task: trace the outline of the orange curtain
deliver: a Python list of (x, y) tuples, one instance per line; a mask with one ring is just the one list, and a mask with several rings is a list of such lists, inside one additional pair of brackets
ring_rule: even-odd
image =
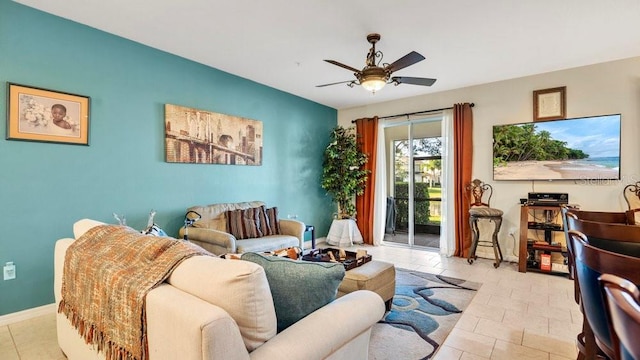
[(377, 145), (378, 116), (372, 118), (364, 118), (356, 120), (356, 131), (361, 147), (361, 151), (368, 155), (368, 160), (364, 167), (369, 171), (365, 187), (364, 194), (356, 197), (356, 219), (358, 227), (363, 237), (364, 244), (373, 244), (373, 224), (374, 208), (375, 186), (375, 177)]
[(472, 169), (473, 147), (472, 135), (473, 131), (473, 122), (472, 107), (468, 102), (463, 104), (455, 104), (453, 108), (454, 115), (453, 119), (454, 149), (453, 159), (454, 173), (454, 193), (456, 196), (454, 200), (455, 222), (455, 234), (456, 238), (454, 256), (467, 257), (470, 249), (471, 241), (471, 229), (469, 223), (469, 196), (464, 196), (466, 192), (466, 185), (471, 182)]

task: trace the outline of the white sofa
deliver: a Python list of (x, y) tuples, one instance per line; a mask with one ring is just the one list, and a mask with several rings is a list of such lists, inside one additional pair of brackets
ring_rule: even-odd
[[(276, 317), (272, 298), (264, 269), (255, 263), (237, 260), (226, 260), (211, 256), (194, 256), (182, 262), (165, 282), (148, 293), (146, 300), (148, 346), (151, 360), (174, 359), (226, 359), (367, 359), (371, 328), (384, 314), (384, 304), (380, 296), (370, 291), (362, 290), (348, 294), (322, 307), (276, 335)], [(105, 355), (86, 343), (63, 314), (57, 314), (57, 333), (59, 346), (70, 360), (103, 359)], [(66, 238), (57, 241), (55, 247), (55, 278), (54, 287), (56, 304), (60, 302), (65, 252), (74, 239)], [(73, 227), (75, 238), (79, 237), (92, 227), (102, 223), (85, 219), (75, 223)]]
[[(189, 241), (190, 241), (215, 254), (220, 255), (229, 253), (266, 252), (291, 247), (298, 247), (304, 250), (304, 239), (305, 223), (292, 219), (279, 219), (281, 233), (277, 235), (270, 235), (257, 238), (237, 239), (227, 231), (225, 213), (229, 210), (245, 209), (262, 206), (266, 203), (259, 201), (250, 201), (252, 202), (224, 203), (190, 207), (186, 211), (194, 211), (201, 215), (201, 219), (195, 222), (187, 231)], [(183, 238), (186, 229), (182, 227), (179, 232), (179, 238)]]

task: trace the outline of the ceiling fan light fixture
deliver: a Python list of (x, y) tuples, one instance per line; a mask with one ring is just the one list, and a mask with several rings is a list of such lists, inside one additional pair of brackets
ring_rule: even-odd
[(362, 87), (371, 92), (374, 93), (382, 89), (386, 84), (386, 82), (384, 78), (374, 77), (368, 77), (370, 78), (363, 79), (361, 83)]
[(437, 79), (410, 77), (390, 77), (396, 72), (421, 61), (426, 58), (413, 50), (411, 52), (391, 63), (382, 63), (383, 54), (375, 48), (376, 43), (380, 40), (380, 35), (375, 33), (367, 35), (367, 40), (371, 45), (366, 61), (364, 69), (360, 70), (348, 65), (332, 60), (324, 60), (324, 61), (348, 70), (352, 72), (357, 80), (336, 82), (322, 85), (318, 85), (315, 87), (323, 87), (333, 85), (346, 83), (350, 87), (356, 85), (360, 85), (368, 91), (372, 93), (379, 91), (388, 83), (392, 83), (396, 86), (400, 84), (410, 84), (424, 86), (431, 86)]
[(362, 75), (359, 80), (362, 87), (371, 92), (374, 93), (382, 89), (386, 84), (389, 76), (382, 68), (376, 66), (372, 67), (367, 67), (362, 71)]

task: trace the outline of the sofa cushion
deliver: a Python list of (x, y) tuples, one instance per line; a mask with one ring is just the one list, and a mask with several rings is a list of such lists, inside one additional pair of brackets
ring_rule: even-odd
[(237, 239), (242, 239), (257, 238), (262, 236), (262, 234), (259, 230), (259, 208), (247, 208), (249, 209), (228, 210), (226, 214), (227, 231), (233, 235)]
[(280, 332), (309, 314), (332, 301), (336, 298), (338, 288), (345, 275), (344, 265), (337, 263), (328, 263), (297, 261), (274, 256), (265, 256), (255, 253), (244, 253), (240, 259), (259, 264), (264, 268), (274, 303), (277, 320), (277, 330)]
[(276, 316), (271, 293), (264, 269), (257, 265), (249, 262), (216, 258), (204, 256), (196, 256), (183, 261), (166, 281), (177, 288), (224, 309), (237, 323), (246, 346), (250, 352), (276, 335)]
[(299, 247), (299, 239), (290, 235), (272, 235), (253, 239), (245, 239), (236, 241), (236, 252), (240, 254), (251, 252), (267, 252), (290, 247)]

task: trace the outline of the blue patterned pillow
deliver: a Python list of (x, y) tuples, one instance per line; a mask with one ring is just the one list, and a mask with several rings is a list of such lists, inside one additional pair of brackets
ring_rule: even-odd
[(259, 264), (264, 268), (273, 299), (277, 320), (277, 331), (280, 332), (309, 314), (334, 300), (337, 294), (337, 290), (345, 275), (344, 265), (337, 263), (329, 263), (297, 261), (275, 256), (265, 256), (255, 253), (244, 253), (240, 259)]

